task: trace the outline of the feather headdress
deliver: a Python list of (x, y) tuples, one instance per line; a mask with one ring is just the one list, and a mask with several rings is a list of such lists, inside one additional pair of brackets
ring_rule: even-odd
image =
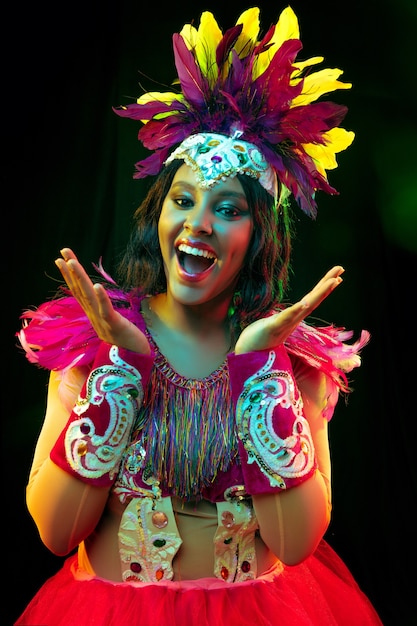
[[(326, 69), (311, 71), (312, 67), (323, 61), (323, 56), (300, 61), (295, 58), (302, 48), (297, 17), (290, 6), (283, 10), (276, 25), (272, 25), (263, 38), (258, 40), (260, 31), (259, 8), (253, 7), (242, 13), (235, 25), (223, 34), (211, 12), (202, 12), (198, 29), (187, 23), (180, 33), (173, 34), (173, 45), (179, 92), (151, 92), (143, 94), (135, 103), (114, 109), (116, 114), (143, 122), (138, 138), (152, 154), (136, 164), (134, 178), (141, 178), (159, 173), (174, 149), (191, 136), (213, 134), (239, 139), (247, 143), (244, 157), (250, 158), (251, 149), (258, 151), (279, 182), (281, 193), (292, 194), (303, 211), (314, 218), (317, 210), (315, 193), (318, 189), (333, 195), (338, 192), (328, 183), (326, 171), (337, 167), (336, 154), (350, 146), (355, 134), (339, 127), (347, 111), (347, 107), (328, 101), (316, 102), (322, 95), (340, 89), (348, 89), (352, 84), (339, 81), (341, 69)], [(245, 173), (256, 176), (270, 193), (275, 193), (270, 182), (270, 171), (262, 178), (263, 169), (256, 158)], [(233, 167), (226, 175), (244, 171)], [(183, 153), (173, 158), (185, 158)]]

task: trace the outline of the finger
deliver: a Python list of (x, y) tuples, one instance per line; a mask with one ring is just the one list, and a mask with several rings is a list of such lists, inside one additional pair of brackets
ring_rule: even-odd
[(65, 260), (60, 258), (61, 259), (56, 259), (55, 263), (59, 269), (67, 285), (71, 291), (74, 296), (78, 298), (80, 295), (78, 271), (77, 262), (72, 259)]
[(62, 258), (56, 259), (55, 263), (61, 272), (69, 288), (71, 288), (71, 285), (74, 281), (74, 275), (72, 271), (69, 270), (73, 269), (70, 264), (67, 263), (72, 259), (77, 261), (77, 258), (73, 251), (69, 248), (64, 248), (60, 250)]
[(105, 321), (110, 322), (114, 318), (115, 310), (108, 294), (102, 284), (96, 282), (93, 286), (94, 294), (95, 294), (98, 307), (98, 312), (101, 318)]
[(97, 300), (97, 296), (90, 278), (74, 255), (65, 255), (68, 260), (58, 259), (55, 262), (72, 294), (77, 300), (87, 314), (97, 314), (99, 307)]
[(73, 259), (78, 260), (74, 252), (69, 248), (62, 248), (60, 251), (61, 254), (64, 260), (66, 261), (70, 259)]
[(315, 286), (312, 291), (313, 291), (317, 288), (320, 288), (331, 279), (340, 277), (345, 271), (345, 270), (342, 266), (338, 265), (331, 268), (320, 280)]
[(342, 266), (335, 266), (329, 270), (308, 294), (303, 297), (301, 301), (307, 309), (311, 309), (312, 310), (318, 306), (343, 280), (341, 276), (345, 271)]
[(69, 269), (66, 263), (62, 258), (59, 258), (55, 260), (55, 264), (58, 268), (60, 270), (61, 274), (67, 285), (71, 290), (71, 284), (72, 280)]
[(306, 317), (324, 301), (343, 280), (340, 275), (339, 269), (332, 268), (319, 282), (315, 287), (298, 302), (282, 311), (279, 315), (279, 325), (282, 329), (291, 327), (292, 330)]
[(328, 278), (325, 280), (319, 282), (313, 290), (304, 296), (300, 303), (305, 309), (305, 314), (313, 310), (318, 307), (321, 302), (333, 292), (335, 288), (343, 282), (342, 276), (338, 276), (333, 278)]

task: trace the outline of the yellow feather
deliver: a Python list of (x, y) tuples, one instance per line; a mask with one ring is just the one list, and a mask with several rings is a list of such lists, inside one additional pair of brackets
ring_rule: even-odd
[(340, 89), (348, 89), (352, 87), (352, 83), (345, 83), (337, 80), (339, 76), (344, 72), (339, 69), (336, 68), (332, 69), (324, 69), (313, 73), (305, 77), (302, 93), (297, 97), (292, 100), (291, 107), (306, 105), (316, 100), (324, 94)]
[(241, 24), (243, 25), (241, 33), (234, 47), (239, 56), (240, 56), (243, 50), (245, 56), (252, 51), (258, 40), (260, 25), (259, 15), (260, 13), (260, 8), (254, 7), (243, 12), (237, 20), (236, 25)]
[(206, 11), (202, 13), (198, 30), (198, 36), (195, 49), (197, 61), (203, 73), (208, 79), (210, 85), (213, 85), (217, 76), (216, 59), (216, 49), (222, 37), (222, 32), (211, 12)]
[(185, 24), (182, 29), (180, 33), (188, 49), (190, 50), (194, 48), (198, 37), (196, 28), (190, 24)]
[(297, 69), (296, 73), (302, 72), (306, 67), (310, 67), (310, 66), (318, 64), (324, 61), (324, 57), (322, 56), (318, 56), (316, 57), (311, 57), (311, 58), (304, 61), (299, 60), (295, 60), (293, 64)]
[(281, 46), (284, 41), (291, 39), (300, 39), (300, 34), (298, 20), (292, 8), (288, 6), (282, 12), (277, 23), (274, 35), (272, 39), (275, 42), (277, 50)]
[(268, 50), (260, 54), (258, 58), (258, 62), (254, 72), (254, 79), (256, 78), (264, 72), (270, 63), (272, 59), (283, 43), (289, 39), (299, 39), (299, 29), (298, 20), (292, 8), (288, 6), (281, 13), (275, 28), (275, 31), (270, 43), (273, 44)]
[(308, 143), (303, 145), (304, 150), (314, 161), (318, 171), (327, 179), (326, 174), (326, 170), (335, 169), (338, 165), (335, 156), (335, 154), (344, 150), (351, 145), (355, 136), (354, 132), (346, 130), (342, 128), (337, 127), (328, 131), (322, 135), (326, 142), (324, 145)]
[[(146, 104), (152, 101), (156, 101), (163, 102), (167, 104), (171, 104), (174, 100), (185, 101), (183, 94), (178, 94), (171, 92), (147, 92), (140, 96), (137, 100), (137, 104)], [(170, 112), (154, 116), (155, 119), (160, 119), (168, 116), (173, 114), (173, 112)], [(145, 119), (140, 121), (145, 125), (149, 120), (149, 119)]]

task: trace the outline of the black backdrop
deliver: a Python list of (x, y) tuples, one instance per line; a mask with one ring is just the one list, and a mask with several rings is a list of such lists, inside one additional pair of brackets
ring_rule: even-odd
[[(319, 218), (314, 222), (299, 214), (290, 299), (298, 299), (334, 263), (346, 267), (345, 282), (320, 309), (320, 317), (359, 332), (364, 327), (372, 333), (372, 341), (363, 353), (363, 366), (353, 374), (354, 391), (347, 406), (340, 402), (330, 428), (334, 468), (334, 511), (327, 539), (339, 552), (377, 608), (386, 626), (414, 625), (415, 539), (416, 473), (414, 461), (416, 412), (412, 397), (416, 343), (413, 323), (417, 236), (417, 197), (415, 49), (417, 6), (413, 0), (354, 0), (343, 5), (331, 0), (315, 2), (296, 0), (291, 5), (299, 17), (305, 56), (324, 55), (323, 67), (343, 67), (343, 80), (354, 82), (353, 90), (336, 92), (333, 98), (350, 106), (344, 126), (357, 132), (354, 144), (338, 157), (340, 167), (328, 176), (341, 195), (333, 197), (319, 196)], [(2, 334), (3, 518), (3, 565), (6, 588), (2, 603), (2, 624), (10, 626), (41, 583), (61, 565), (61, 559), (50, 554), (42, 545), (24, 504), (25, 488), (32, 452), (43, 419), (47, 374), (28, 363), (18, 349), (15, 337), (22, 309), (38, 304), (54, 293), (58, 274), (53, 262), (62, 246), (71, 246), (88, 268), (102, 256), (106, 269), (111, 272), (127, 238), (133, 211), (143, 194), (146, 183), (132, 180), (133, 163), (143, 155), (136, 139), (136, 123), (118, 118), (110, 109), (139, 95), (140, 71), (168, 86), (174, 75), (170, 34), (210, 9), (222, 27), (229, 27), (250, 3), (185, 1), (167, 7), (124, 0), (112, 3), (75, 0), (68, 4), (19, 2), (2, 10), (2, 163), (3, 212), (2, 307), (5, 330)], [(259, 2), (264, 30), (277, 19), (286, 2)], [(146, 89), (166, 90), (145, 80)]]

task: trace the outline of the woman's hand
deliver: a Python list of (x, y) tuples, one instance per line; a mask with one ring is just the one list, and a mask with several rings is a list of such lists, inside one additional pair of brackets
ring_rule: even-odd
[(61, 251), (62, 258), (58, 258), (55, 262), (71, 292), (85, 312), (98, 336), (101, 340), (120, 347), (128, 349), (141, 354), (150, 354), (150, 348), (147, 338), (136, 326), (115, 310), (105, 288), (99, 283), (94, 284), (80, 263), (72, 250), (64, 247)]
[(329, 270), (309, 293), (304, 296), (301, 301), (269, 317), (257, 320), (243, 330), (235, 346), (235, 353), (240, 354), (257, 350), (269, 349), (283, 343), (303, 319), (313, 311), (342, 281), (341, 275), (345, 270), (340, 266), (336, 266)]

